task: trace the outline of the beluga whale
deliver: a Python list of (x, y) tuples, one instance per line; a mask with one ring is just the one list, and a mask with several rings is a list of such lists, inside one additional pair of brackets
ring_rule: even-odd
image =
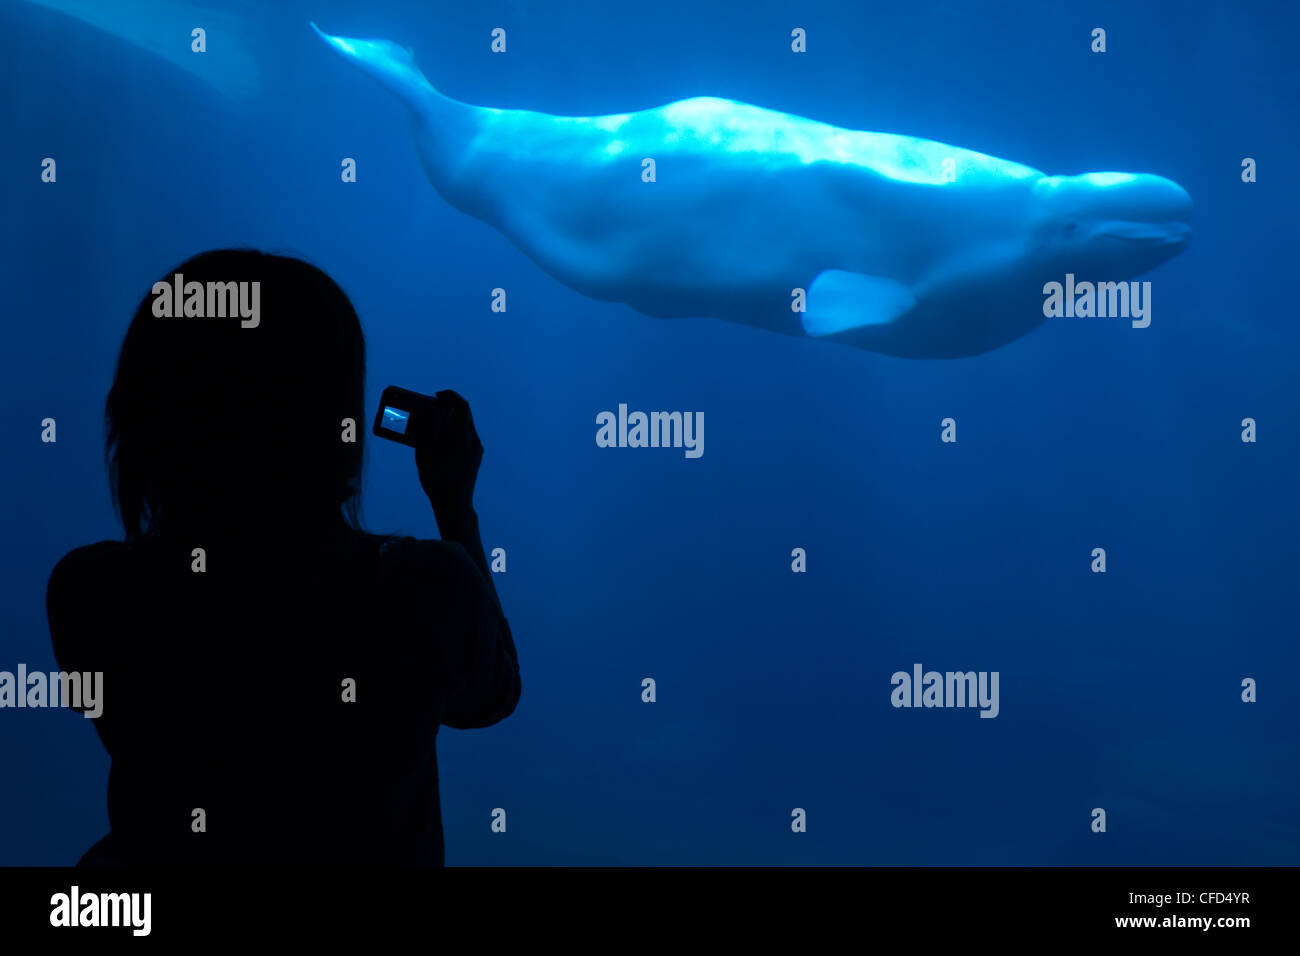
[(310, 24), (325, 43), (406, 102), (419, 158), (430, 183), (449, 205), (493, 226), (554, 279), (592, 299), (621, 302), (648, 316), (714, 318), (907, 358), (955, 358), (981, 354), (1025, 335), (1045, 320), (1045, 286), (1067, 280), (1119, 283), (1150, 270), (1187, 246), (1192, 199), (1177, 183), (1155, 174), (1107, 172), (1051, 176), (1016, 162), (912, 136), (852, 130), (727, 99), (702, 96), (625, 114), (585, 117), (473, 106), (440, 95), (417, 67), (411, 50), (390, 41), (335, 37)]

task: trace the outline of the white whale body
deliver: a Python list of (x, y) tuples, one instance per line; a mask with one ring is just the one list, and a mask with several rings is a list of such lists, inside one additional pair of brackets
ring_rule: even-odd
[[(1151, 269), (1188, 244), (1191, 199), (1178, 184), (1156, 175), (1105, 172), (1060, 177), (978, 152), (907, 136), (851, 130), (726, 99), (700, 97), (617, 116), (575, 117), (470, 106), (440, 95), (415, 65), (410, 51), (391, 42), (330, 36), (311, 26), (330, 47), (399, 96), (410, 109), (416, 146), (428, 180), (450, 205), (495, 227), (552, 277), (592, 299), (622, 302), (657, 317), (709, 316), (792, 335), (817, 337), (899, 357), (942, 358), (976, 355), (1014, 340), (1044, 321), (1043, 286), (1073, 273), (1081, 280), (1124, 281)], [(643, 159), (655, 162), (655, 182), (642, 181)]]

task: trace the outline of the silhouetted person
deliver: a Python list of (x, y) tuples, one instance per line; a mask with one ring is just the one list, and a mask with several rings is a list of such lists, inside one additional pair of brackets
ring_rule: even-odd
[[(93, 724), (112, 759), (108, 790), (110, 833), (83, 856), (83, 864), (282, 862), (442, 864), (444, 854), (434, 739), (440, 724), (456, 728), (488, 727), (512, 713), (521, 691), (515, 649), (482, 548), (472, 497), (482, 450), (465, 400), (449, 392), (440, 443), (416, 450), (419, 479), (432, 505), (442, 541), (364, 534), (357, 520), (364, 431), (364, 338), (346, 294), (320, 270), (297, 260), (249, 251), (216, 251), (186, 261), (161, 282), (260, 282), (259, 321), (228, 317), (157, 317), (153, 292), (142, 301), (125, 337), (106, 407), (108, 472), (126, 537), (75, 549), (57, 564), (48, 583), (47, 606), (55, 653), (62, 671), (103, 671), (103, 713)], [(344, 441), (346, 418), (355, 422), (355, 442)]]

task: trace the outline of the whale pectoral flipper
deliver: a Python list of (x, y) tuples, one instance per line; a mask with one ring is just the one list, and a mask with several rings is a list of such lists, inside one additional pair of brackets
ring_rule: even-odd
[(888, 324), (910, 311), (916, 304), (916, 298), (905, 284), (893, 279), (839, 270), (827, 270), (820, 273), (809, 288), (805, 310), (800, 317), (804, 331), (808, 336), (821, 337), (864, 326)]

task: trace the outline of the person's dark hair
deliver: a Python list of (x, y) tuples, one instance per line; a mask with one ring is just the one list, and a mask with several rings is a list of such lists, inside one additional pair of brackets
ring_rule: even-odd
[[(178, 301), (174, 318), (156, 315), (153, 287), (139, 305), (125, 336), (106, 404), (106, 455), (112, 492), (128, 540), (177, 527), (272, 519), (328, 520), (358, 527), (363, 452), (365, 348), (361, 324), (345, 293), (324, 272), (300, 260), (249, 250), (228, 249), (202, 253), (171, 270), (158, 281), (174, 286), (176, 273), (203, 286), (205, 305), (221, 295), (207, 295), (208, 283), (259, 283), (257, 326), (239, 316), (185, 317)], [(344, 418), (354, 421), (353, 441), (344, 441)]]

